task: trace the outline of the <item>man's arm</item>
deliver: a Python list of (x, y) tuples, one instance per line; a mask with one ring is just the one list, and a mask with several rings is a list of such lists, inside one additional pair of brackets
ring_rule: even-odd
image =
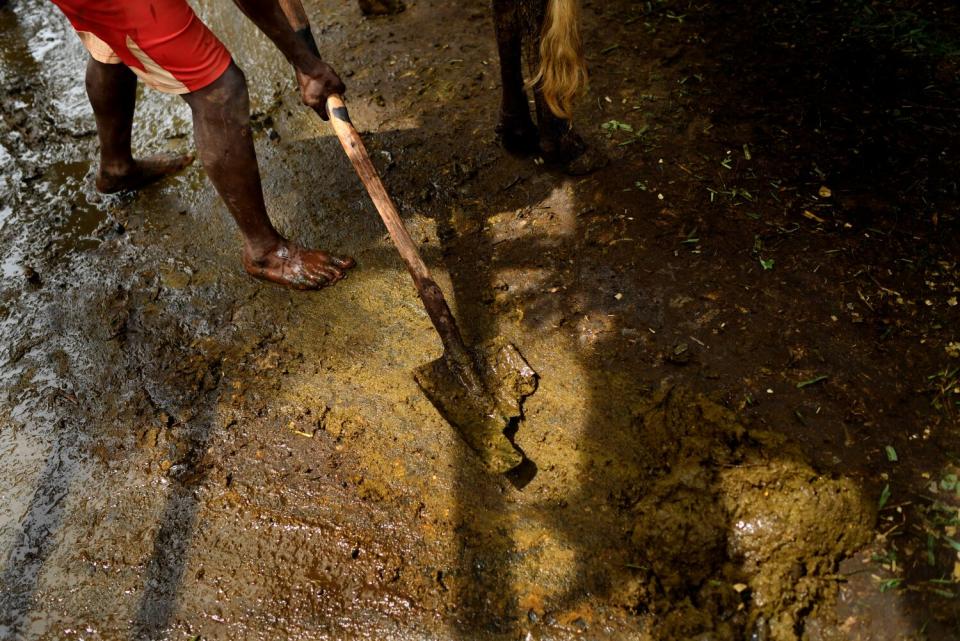
[(331, 94), (343, 94), (346, 87), (331, 66), (322, 61), (311, 32), (309, 22), (300, 0), (233, 0), (236, 4), (277, 47), (295, 68), (301, 91), (301, 97), (304, 104), (312, 108), (326, 120), (325, 102)]
[(318, 57), (320, 56), (311, 28), (308, 17), (303, 7), (301, 0), (279, 0), (280, 7), (287, 19), (288, 23), (300, 40), (304, 42), (311, 51)]

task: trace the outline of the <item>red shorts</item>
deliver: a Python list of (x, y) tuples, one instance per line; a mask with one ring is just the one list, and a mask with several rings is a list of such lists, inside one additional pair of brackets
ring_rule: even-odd
[(125, 63), (148, 85), (162, 92), (180, 94), (199, 90), (217, 80), (231, 63), (231, 56), (224, 46), (194, 13), (185, 0), (53, 0), (70, 21), (93, 58), (107, 64)]

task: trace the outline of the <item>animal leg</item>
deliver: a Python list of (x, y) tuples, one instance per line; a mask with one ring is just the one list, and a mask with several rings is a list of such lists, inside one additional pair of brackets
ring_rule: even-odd
[(527, 95), (524, 86), (521, 57), (522, 51), (523, 25), (516, 0), (493, 0), (494, 21), (499, 55), (502, 87), (502, 95), (499, 122), (496, 129), (502, 145), (508, 152), (525, 155), (536, 153), (539, 149), (537, 129), (531, 118)]

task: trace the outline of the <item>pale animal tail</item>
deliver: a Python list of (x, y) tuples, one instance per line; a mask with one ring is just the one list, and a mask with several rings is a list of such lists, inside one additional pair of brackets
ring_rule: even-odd
[(587, 71), (583, 55), (582, 40), (580, 30), (580, 13), (579, 0), (549, 0), (541, 34), (540, 49), (540, 63), (536, 74), (529, 82), (529, 86), (539, 86), (550, 110), (559, 117), (569, 120), (572, 116), (574, 99), (587, 82)]

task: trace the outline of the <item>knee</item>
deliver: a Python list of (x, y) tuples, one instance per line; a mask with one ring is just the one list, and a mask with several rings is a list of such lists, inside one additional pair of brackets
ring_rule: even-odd
[(249, 120), (249, 98), (245, 76), (241, 69), (232, 63), (218, 79), (206, 87), (186, 95), (185, 98), (194, 113), (194, 117), (203, 119), (213, 118), (221, 122), (229, 122), (245, 126)]
[(222, 75), (220, 79), (223, 83), (223, 92), (226, 102), (232, 104), (249, 101), (246, 77), (243, 71), (235, 64), (232, 62)]
[(88, 60), (85, 75), (85, 85), (89, 96), (97, 96), (102, 92), (126, 85), (135, 85), (136, 77), (126, 65), (119, 63), (102, 63), (91, 56)]

